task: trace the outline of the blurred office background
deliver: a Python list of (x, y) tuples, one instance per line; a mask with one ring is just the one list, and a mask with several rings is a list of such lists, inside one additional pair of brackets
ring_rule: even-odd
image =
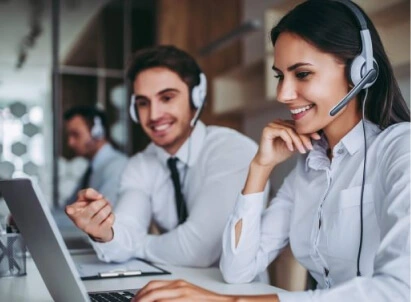
[[(71, 106), (81, 104), (93, 104), (108, 111), (111, 136), (119, 148), (129, 155), (142, 150), (149, 142), (139, 126), (131, 123), (128, 114), (128, 103), (131, 85), (124, 79), (124, 71), (131, 54), (142, 47), (159, 44), (173, 44), (191, 53), (199, 62), (208, 78), (208, 102), (202, 116), (204, 123), (227, 126), (238, 130), (258, 141), (263, 125), (277, 117), (287, 117), (288, 113), (275, 102), (275, 80), (271, 71), (272, 51), (269, 41), (269, 30), (288, 9), (302, 1), (290, 0), (49, 0), (0, 0), (0, 178), (23, 177), (29, 176), (38, 180), (51, 207), (58, 207), (71, 192), (87, 165), (84, 159), (73, 157), (65, 142), (62, 113)], [(410, 103), (410, 4), (408, 0), (357, 0), (377, 25), (406, 99)], [(281, 279), (286, 279), (288, 269), (282, 269), (272, 273), (273, 282), (281, 286)], [(282, 177), (272, 178), (273, 192), (280, 186)], [(277, 170), (286, 175), (292, 163), (288, 162)]]

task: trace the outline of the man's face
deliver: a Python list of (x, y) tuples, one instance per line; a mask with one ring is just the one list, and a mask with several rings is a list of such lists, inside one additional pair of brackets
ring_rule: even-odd
[(67, 143), (69, 147), (73, 150), (76, 155), (88, 158), (92, 158), (95, 152), (96, 146), (95, 142), (91, 136), (90, 130), (83, 117), (76, 115), (65, 123), (67, 135)]
[(144, 130), (155, 144), (163, 148), (170, 154), (175, 154), (184, 143), (189, 136), (191, 131), (190, 122), (195, 112), (190, 107), (188, 86), (176, 73), (166, 68), (160, 67), (155, 67), (143, 71), (138, 74), (134, 82), (134, 91), (136, 102), (136, 108), (140, 122)]

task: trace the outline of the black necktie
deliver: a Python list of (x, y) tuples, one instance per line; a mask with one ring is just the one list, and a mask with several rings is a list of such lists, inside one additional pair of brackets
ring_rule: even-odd
[(82, 178), (80, 185), (80, 189), (85, 189), (89, 187), (89, 184), (92, 172), (92, 165), (89, 165)]
[(187, 212), (186, 204), (185, 203), (183, 194), (182, 194), (180, 181), (179, 174), (177, 167), (177, 163), (178, 159), (176, 158), (169, 158), (167, 162), (167, 164), (171, 172), (171, 176), (174, 187), (175, 192), (176, 204), (178, 219), (179, 224), (184, 223), (188, 215)]

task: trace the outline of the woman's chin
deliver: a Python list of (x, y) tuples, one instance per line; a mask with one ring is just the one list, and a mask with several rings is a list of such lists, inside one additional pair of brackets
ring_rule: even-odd
[(297, 125), (296, 123), (296, 127), (295, 129), (298, 134), (305, 135), (310, 135), (314, 133), (318, 132), (322, 129), (318, 129), (318, 127), (312, 127), (305, 125)]

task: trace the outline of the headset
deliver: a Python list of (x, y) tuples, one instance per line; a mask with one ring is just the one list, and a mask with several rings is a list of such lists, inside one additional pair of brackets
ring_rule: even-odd
[(358, 22), (361, 29), (360, 31), (362, 47), (361, 53), (355, 57), (349, 67), (349, 71), (348, 73), (351, 81), (354, 86), (344, 98), (335, 106), (331, 110), (329, 114), (332, 116), (336, 115), (339, 111), (363, 89), (369, 88), (370, 86), (374, 84), (378, 76), (379, 67), (373, 56), (373, 50), (371, 36), (367, 26), (367, 23), (362, 13), (358, 7), (349, 0), (333, 0), (346, 6), (353, 14)]
[[(373, 56), (373, 50), (371, 36), (367, 26), (366, 20), (363, 14), (357, 6), (348, 0), (333, 0), (342, 4), (352, 12), (359, 24), (361, 37), (362, 49), (361, 53), (355, 57), (349, 67), (349, 78), (354, 86), (342, 100), (335, 106), (331, 110), (329, 114), (332, 116), (336, 115), (339, 111), (363, 89), (366, 89), (373, 85), (377, 79), (379, 71), (379, 68), (377, 63)], [(357, 276), (361, 276), (360, 265), (360, 261), (363, 239), (363, 204), (364, 186), (366, 178), (367, 145), (365, 126), (365, 104), (369, 90), (365, 90), (365, 97), (362, 106), (362, 118), (364, 141), (364, 153), (363, 170), (360, 203), (360, 239), (357, 257)]]
[[(204, 73), (200, 73), (199, 76), (200, 80), (198, 85), (194, 86), (191, 92), (190, 102), (192, 107), (196, 109), (196, 112), (193, 118), (190, 122), (190, 126), (193, 127), (195, 126), (199, 118), (206, 101), (207, 85), (207, 81), (206, 77)], [(136, 107), (135, 95), (133, 94), (131, 97), (129, 111), (131, 118), (135, 123), (139, 123), (138, 114)]]
[(95, 115), (94, 118), (94, 123), (90, 131), (91, 137), (96, 140), (99, 140), (104, 138), (105, 136), (105, 132), (102, 120), (99, 115)]

